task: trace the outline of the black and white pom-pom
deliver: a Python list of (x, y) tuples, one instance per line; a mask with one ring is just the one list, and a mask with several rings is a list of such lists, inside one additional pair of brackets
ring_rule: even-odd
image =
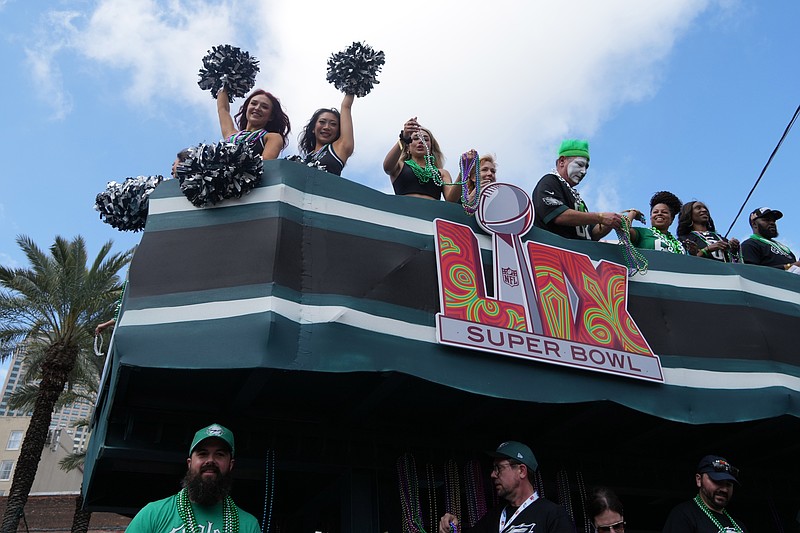
[(231, 103), (234, 97), (244, 97), (254, 87), (256, 75), (259, 71), (258, 61), (247, 52), (230, 45), (214, 46), (202, 60), (204, 66), (200, 69), (198, 85), (204, 90), (211, 90), (212, 97), (216, 99), (219, 92), (223, 87), (227, 88), (228, 99)]
[(304, 160), (301, 156), (297, 155), (293, 155), (291, 156), (287, 156), (286, 159), (287, 160), (300, 163), (312, 168), (323, 171), (326, 171), (326, 165), (321, 164), (320, 160), (312, 160), (308, 161)]
[(127, 177), (123, 183), (112, 181), (108, 182), (106, 190), (97, 195), (94, 208), (100, 213), (100, 218), (105, 222), (122, 231), (138, 231), (144, 228), (148, 212), (149, 195), (164, 178), (160, 175), (155, 176)]
[(385, 61), (384, 52), (374, 50), (367, 44), (355, 42), (343, 51), (332, 54), (328, 61), (327, 80), (339, 90), (347, 94), (353, 94), (359, 97), (363, 97), (371, 91), (374, 85), (378, 84), (377, 75)]
[(225, 199), (238, 198), (250, 192), (258, 183), (262, 174), (263, 162), (260, 154), (256, 154), (245, 144), (237, 144), (225, 142), (210, 144), (201, 144), (190, 149), (190, 157), (177, 165), (175, 174), (180, 183), (181, 189), (189, 201), (198, 208), (213, 205)]

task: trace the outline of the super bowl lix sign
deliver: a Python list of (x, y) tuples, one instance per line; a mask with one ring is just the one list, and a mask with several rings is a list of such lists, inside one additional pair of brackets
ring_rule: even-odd
[(530, 241), (523, 243), (520, 237), (532, 227), (533, 209), (526, 191), (510, 184), (495, 183), (488, 186), (481, 194), (477, 216), (478, 224), (493, 236), (494, 297), (487, 296), (478, 240), (470, 227), (440, 219), (435, 220), (438, 277), (441, 312), (437, 314), (437, 336), (439, 343), (651, 381), (663, 382), (660, 360), (652, 351), (627, 310), (627, 268), (616, 263), (601, 261), (595, 266), (588, 256), (568, 250)]

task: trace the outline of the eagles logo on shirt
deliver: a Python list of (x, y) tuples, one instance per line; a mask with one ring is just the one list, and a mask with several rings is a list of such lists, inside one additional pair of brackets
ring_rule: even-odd
[(556, 198), (550, 197), (543, 197), (541, 201), (547, 205), (554, 206), (563, 205), (562, 201)]
[(510, 526), (503, 530), (503, 533), (533, 533), (535, 529), (536, 523), (529, 524), (519, 524)]

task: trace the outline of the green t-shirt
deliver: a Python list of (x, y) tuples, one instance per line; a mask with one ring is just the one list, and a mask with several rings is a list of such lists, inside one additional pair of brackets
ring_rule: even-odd
[[(177, 494), (148, 504), (132, 519), (125, 533), (186, 533), (183, 522), (178, 514), (177, 505)], [(192, 505), (200, 533), (223, 533), (223, 527), (222, 502), (208, 508), (193, 504)], [(239, 508), (239, 533), (260, 533), (261, 529), (257, 519), (252, 515)]]
[[(654, 233), (651, 228), (641, 227), (635, 228), (637, 237), (635, 241), (632, 239), (632, 244), (637, 248), (670, 252), (669, 243), (664, 240), (655, 234)], [(685, 250), (682, 244), (678, 244), (680, 251), (675, 253), (685, 253)], [(672, 236), (669, 233), (667, 235)]]

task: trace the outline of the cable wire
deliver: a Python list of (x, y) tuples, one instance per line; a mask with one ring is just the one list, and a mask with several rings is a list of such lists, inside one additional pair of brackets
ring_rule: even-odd
[(797, 118), (800, 113), (800, 107), (799, 105), (784, 132), (768, 159), (759, 176), (747, 196), (734, 219), (725, 234), (726, 239), (741, 214), (743, 210), (766, 171), (781, 145), (787, 136)]

